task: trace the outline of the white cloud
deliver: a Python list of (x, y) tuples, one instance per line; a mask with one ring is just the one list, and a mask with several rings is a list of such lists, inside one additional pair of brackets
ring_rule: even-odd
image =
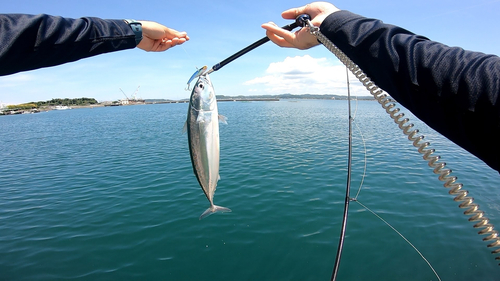
[[(251, 80), (244, 82), (244, 85), (253, 87), (250, 91), (257, 91), (255, 88), (259, 87), (261, 92), (272, 94), (281, 94), (285, 93), (298, 94), (328, 94), (347, 95), (346, 68), (338, 61), (335, 63), (324, 58), (314, 58), (308, 55), (303, 56), (287, 57), (284, 61), (271, 63), (267, 69), (265, 76), (255, 78)], [(353, 75), (350, 76), (351, 95), (369, 95), (362, 85), (355, 79)]]
[(28, 82), (34, 80), (34, 79), (33, 75), (26, 73), (19, 73), (15, 74), (2, 77), (1, 78), (2, 86), (11, 85), (16, 85)]

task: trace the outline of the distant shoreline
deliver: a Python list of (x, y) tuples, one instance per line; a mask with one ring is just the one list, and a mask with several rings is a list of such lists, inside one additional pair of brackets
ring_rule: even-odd
[[(292, 100), (346, 100), (349, 98), (346, 96), (330, 95), (307, 95), (309, 94), (301, 95), (297, 95), (283, 94), (285, 95), (261, 96), (231, 96), (217, 95), (217, 102), (236, 101), (269, 101)], [(145, 102), (147, 104), (175, 103), (188, 103), (190, 99), (176, 100), (152, 99), (146, 99)], [(362, 96), (360, 97), (356, 97), (357, 100), (361, 100), (376, 101), (372, 96)]]
[[(298, 100), (347, 100), (347, 96), (327, 95), (292, 95), (284, 94), (286, 95), (270, 96), (217, 96), (217, 102), (241, 102), (264, 101)], [(110, 102), (108, 101), (95, 104), (81, 105), (68, 105), (64, 110), (84, 108), (106, 107), (139, 105), (152, 104), (163, 104), (184, 103), (188, 103), (190, 99), (176, 100), (154, 99), (148, 99), (144, 100), (136, 101), (131, 100), (124, 103)], [(0, 116), (4, 115), (29, 114), (49, 111), (54, 110), (62, 110), (52, 106), (43, 106), (38, 108), (18, 110), (6, 110), (0, 111)], [(361, 97), (356, 97), (357, 100), (376, 101), (372, 96), (363, 96)]]

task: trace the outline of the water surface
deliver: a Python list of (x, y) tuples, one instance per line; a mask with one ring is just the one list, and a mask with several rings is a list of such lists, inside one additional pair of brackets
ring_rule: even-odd
[[(282, 102), (220, 102), (219, 111), (228, 118), (228, 125), (221, 125), (221, 178), (215, 197), (215, 203), (232, 209), (233, 213), (217, 214), (200, 221), (198, 217), (209, 205), (192, 171), (186, 137), (182, 132), (188, 104), (149, 105), (55, 111), (30, 115), (2, 116), (0, 122), (0, 280), (316, 280), (329, 280), (335, 258), (341, 222), (347, 174), (348, 130), (347, 103), (343, 101), (303, 100)], [(354, 131), (352, 196), (364, 180), (358, 199), (385, 219), (417, 247), (444, 280), (499, 280), (500, 269), (486, 245), (421, 156), (377, 103), (359, 102), (355, 118), (358, 128)], [(353, 201), (351, 205), (344, 252), (338, 280), (438, 280), (427, 264), (399, 235), (372, 214)], [(411, 119), (422, 132), (496, 226), (500, 227), (500, 196), (497, 173), (420, 122), (410, 115)], [(362, 179), (366, 159), (366, 175)]]

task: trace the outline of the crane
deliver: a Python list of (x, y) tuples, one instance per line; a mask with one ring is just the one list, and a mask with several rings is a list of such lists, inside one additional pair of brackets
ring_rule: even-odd
[(128, 96), (126, 95), (124, 91), (120, 88), (119, 88), (122, 93), (123, 93), (127, 100), (129, 100)]
[(122, 104), (126, 104), (135, 103), (133, 104), (140, 103), (144, 103), (144, 100), (140, 99), (137, 98), (137, 94), (139, 90), (140, 86), (138, 86), (135, 91), (131, 97), (130, 99), (121, 88), (119, 88), (120, 90), (126, 98), (126, 99), (121, 101)]
[(140, 87), (140, 84), (135, 91), (133, 95), (133, 98), (136, 102), (137, 100), (137, 94)]

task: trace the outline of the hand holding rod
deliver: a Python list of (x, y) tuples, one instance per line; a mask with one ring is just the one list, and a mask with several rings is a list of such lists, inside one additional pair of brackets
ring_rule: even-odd
[[(222, 61), (214, 65), (207, 73), (208, 74), (218, 70), (227, 64), (239, 57), (252, 50), (269, 41), (270, 40), (268, 37), (264, 37), (229, 57)], [(281, 27), (286, 30), (290, 31), (299, 26), (303, 27), (306, 26), (308, 20), (310, 20), (310, 15), (304, 14), (297, 17), (295, 22), (291, 24)]]

